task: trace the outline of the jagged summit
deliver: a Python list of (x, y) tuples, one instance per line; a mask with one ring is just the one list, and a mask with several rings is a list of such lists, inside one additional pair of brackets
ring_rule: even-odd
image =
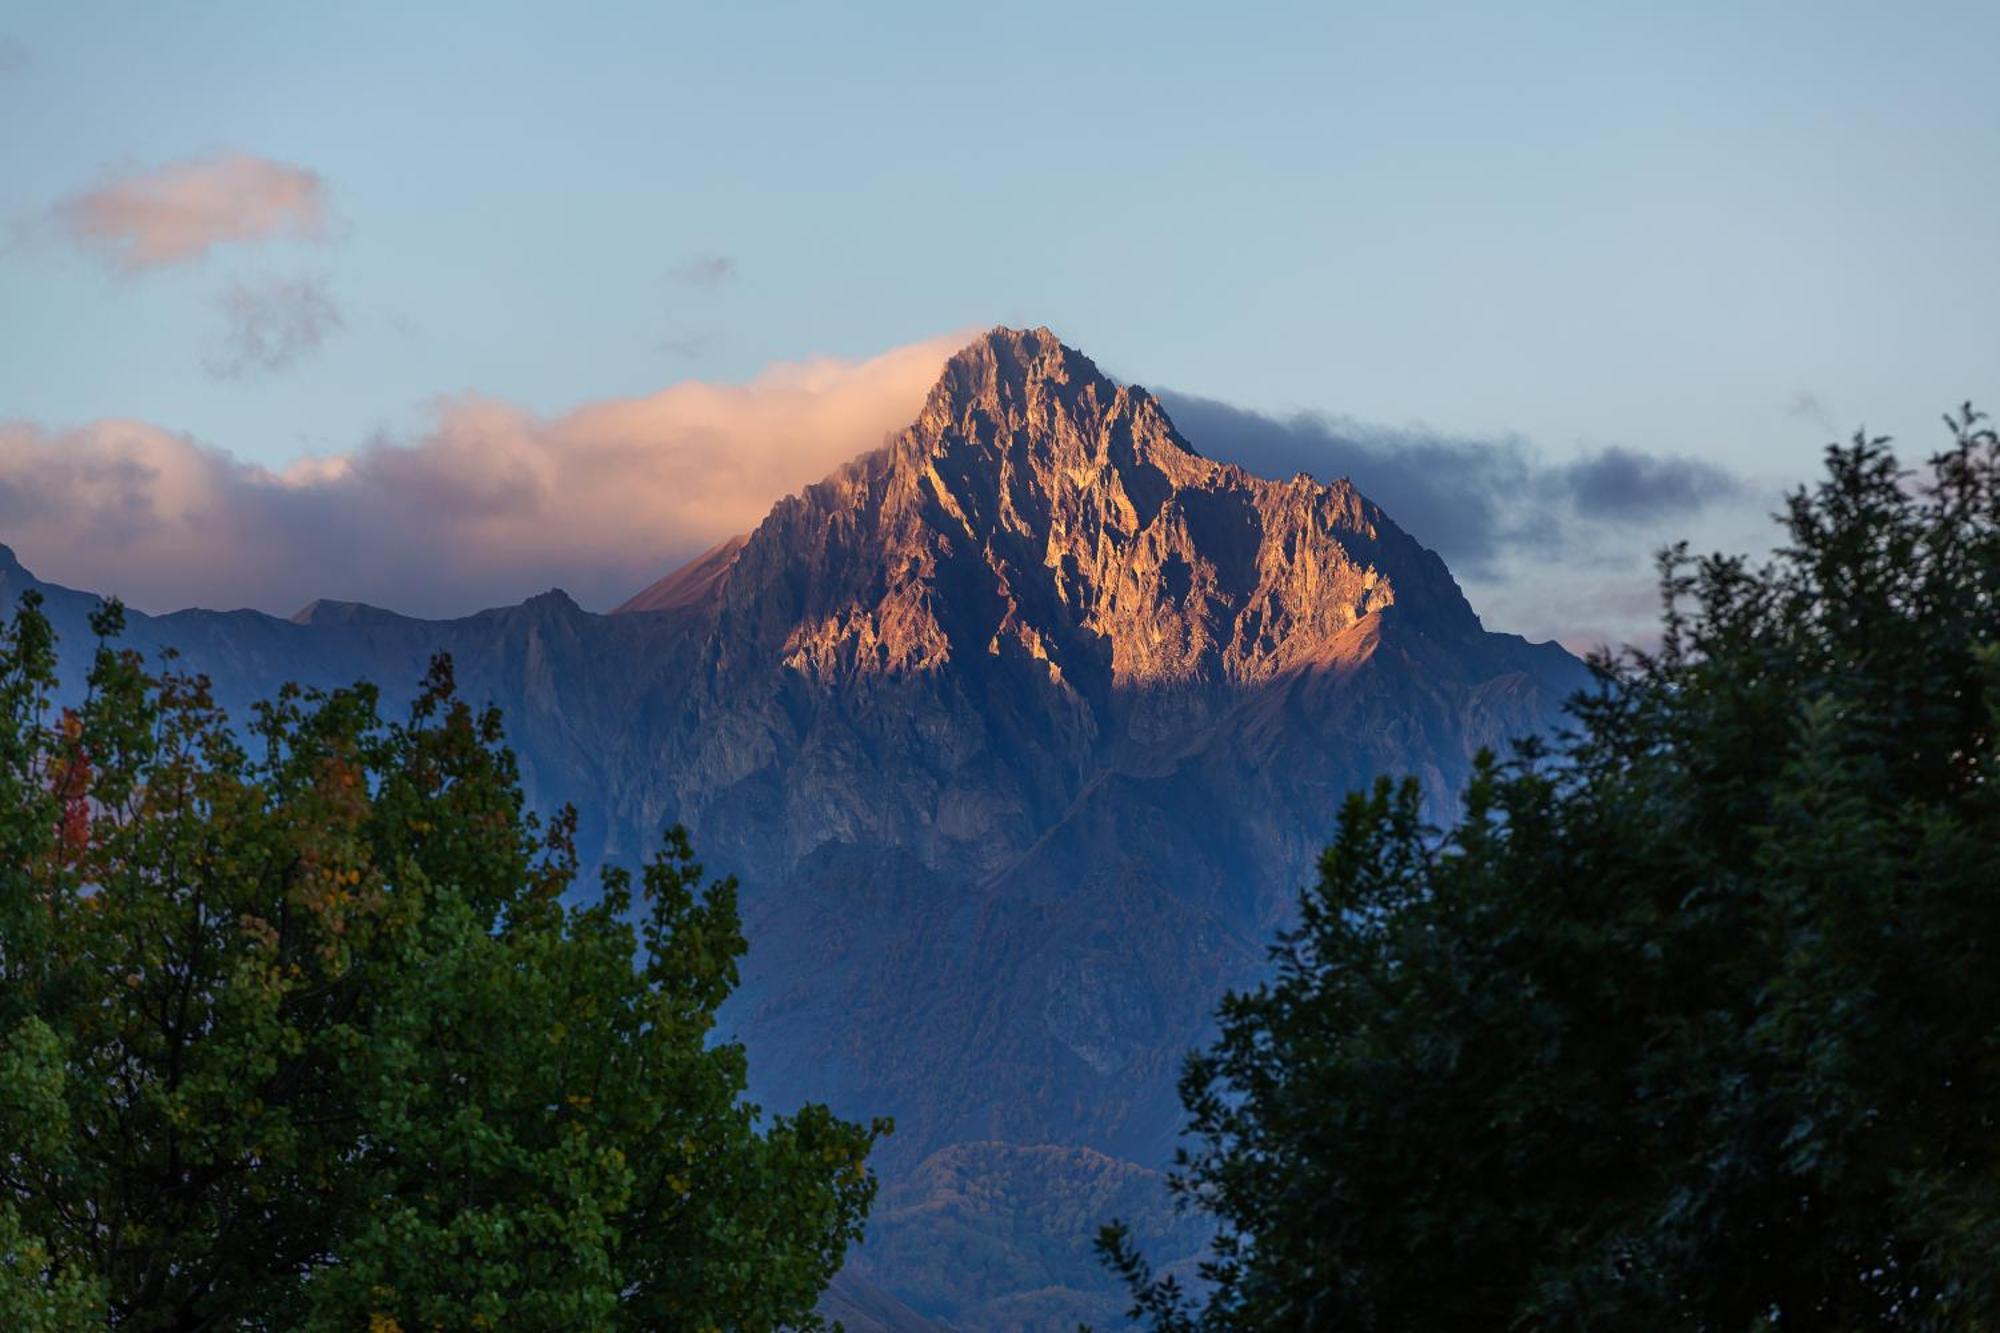
[[(1067, 345), (1046, 327), (1022, 330), (996, 326), (950, 357), (928, 395), (918, 425), (929, 419), (953, 419), (974, 405), (1004, 411), (1014, 407), (1029, 409), (1040, 400), (1076, 410), (1089, 401), (1111, 402), (1119, 393), (1129, 393), (1135, 401), (1151, 399), (1141, 387), (1116, 385), (1083, 353)], [(1184, 439), (1177, 441), (1184, 451), (1195, 452)]]
[(1348, 659), (1375, 641), (1355, 627), (1396, 605), (1436, 632), (1476, 634), (1479, 623), (1443, 565), (1345, 482), (1271, 481), (1206, 457), (1177, 431), (1158, 400), (1141, 387), (1117, 384), (1048, 330), (994, 329), (949, 359), (914, 422), (886, 445), (776, 506), (756, 532), (717, 547), (619, 607), (623, 612), (707, 605), (720, 617), (781, 635), (784, 660), (814, 678), (866, 670), (931, 670), (948, 661), (1019, 654), (1043, 663), (1051, 678), (1080, 688), (1094, 675), (1107, 685), (1261, 679), (1294, 667)]
[[(1121, 423), (1150, 451), (1162, 454), (1148, 461), (1170, 465), (1180, 458), (1200, 458), (1199, 450), (1176, 431), (1155, 398), (1139, 385), (1119, 385), (1103, 374), (1089, 357), (1061, 342), (1051, 330), (995, 328), (954, 354), (945, 364), (918, 417), (901, 439), (919, 445), (951, 441), (976, 451), (1025, 437), (1038, 443), (1040, 457), (1054, 457), (1064, 444), (1086, 444), (1092, 428)], [(1133, 461), (1123, 452), (1086, 451), (1086, 458), (1066, 461), (1124, 470)]]
[(1019, 385), (1031, 372), (1059, 379), (1092, 381), (1104, 378), (1088, 356), (1068, 346), (1045, 325), (1023, 330), (998, 325), (973, 340), (948, 358), (930, 394), (959, 394), (979, 398), (1007, 380)]

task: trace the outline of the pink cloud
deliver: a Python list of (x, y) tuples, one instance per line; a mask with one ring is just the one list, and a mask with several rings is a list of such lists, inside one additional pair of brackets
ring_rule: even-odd
[(755, 526), (775, 500), (810, 483), (912, 421), (946, 357), (966, 340), (953, 335), (905, 346), (862, 361), (819, 359), (773, 366), (741, 386), (688, 381), (645, 397), (592, 403), (548, 419), (496, 398), (466, 397), (440, 402), (430, 429), (412, 440), (377, 440), (348, 453), (307, 459), (280, 471), (258, 466), (151, 423), (106, 419), (62, 431), (24, 422), (0, 423), (0, 534), (32, 572), (51, 581), (120, 595), (142, 609), (251, 606), (286, 615), (316, 596), (366, 601), (416, 615), (462, 614), (562, 585), (587, 606), (612, 606), (709, 544)]
[(322, 177), (307, 169), (243, 153), (224, 153), (178, 161), (111, 180), (60, 202), (53, 211), (56, 224), (69, 239), (130, 272), (196, 261), (216, 245), (284, 238), (324, 240), (328, 224), (328, 191)]

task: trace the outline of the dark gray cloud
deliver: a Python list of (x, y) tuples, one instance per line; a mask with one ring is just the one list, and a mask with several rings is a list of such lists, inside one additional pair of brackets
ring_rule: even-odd
[(217, 299), (226, 324), (221, 353), (206, 362), (211, 375), (234, 378), (285, 371), (321, 347), (328, 337), (343, 326), (342, 316), (327, 291), (324, 279), (309, 278), (268, 278), (232, 283)]
[(1302, 471), (1323, 479), (1347, 477), (1404, 529), (1438, 551), (1457, 572), (1470, 577), (1490, 576), (1510, 553), (1557, 556), (1591, 525), (1689, 518), (1715, 502), (1742, 497), (1745, 485), (1728, 471), (1699, 460), (1613, 446), (1568, 462), (1551, 462), (1518, 436), (1481, 439), (1371, 425), (1315, 414), (1277, 418), (1198, 396), (1161, 392), (1161, 399), (1181, 432), (1202, 452), (1266, 476), (1283, 477)]
[(1614, 520), (1626, 518), (1651, 519), (1693, 514), (1714, 501), (1739, 497), (1745, 488), (1738, 477), (1712, 464), (1684, 457), (1659, 456), (1620, 446), (1613, 446), (1561, 466), (1552, 474), (1558, 494), (1566, 493), (1578, 513), (1587, 518)]

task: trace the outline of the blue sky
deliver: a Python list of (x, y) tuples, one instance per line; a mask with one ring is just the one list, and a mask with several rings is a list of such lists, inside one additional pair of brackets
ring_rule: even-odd
[[(1929, 447), (1938, 410), (1992, 389), (2000, 332), (1986, 307), (2000, 275), (2000, 100), (1990, 95), (2000, 7), (1985, 5), (921, 5), (195, 5), (19, 3), (0, 14), (0, 217), (0, 416), (58, 431), (103, 417), (132, 417), (269, 466), (421, 430), (439, 395), (495, 394), (536, 413), (654, 391), (683, 378), (746, 382), (775, 361), (867, 357), (949, 331), (1000, 322), (1049, 325), (1117, 375), (1274, 413), (1305, 409), (1471, 437), (1517, 437), (1554, 460), (1613, 445), (1693, 456), (1763, 479), (1807, 476), (1825, 439), (1863, 420)], [(49, 210), (120, 176), (221, 152), (248, 154), (318, 174), (329, 210), (323, 236), (217, 247), (196, 261), (129, 273), (64, 240)], [(298, 279), (325, 293), (338, 323), (278, 370), (218, 374), (231, 286)]]

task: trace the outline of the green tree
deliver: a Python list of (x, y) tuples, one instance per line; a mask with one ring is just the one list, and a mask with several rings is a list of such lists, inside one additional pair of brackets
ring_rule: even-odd
[(1202, 1291), (1159, 1279), (1115, 1226), (1098, 1243), (1155, 1329), (1983, 1329), (2000, 1325), (2000, 513), (2000, 444), (1968, 408), (1920, 486), (1879, 439), (1829, 449), (1826, 479), (1789, 499), (1786, 545), (1770, 563), (1665, 555), (1663, 646), (1596, 662), (1602, 686), (1575, 701), (1572, 735), (1479, 767), (1456, 827), (1424, 828), (1415, 787), (1384, 784), (1351, 798), (1267, 985), (1225, 1001), (1217, 1043), (1190, 1060), (1181, 1089), (1192, 1127), (1174, 1182), (1184, 1204), (1214, 1214), (1222, 1233)]
[(233, 733), (198, 677), (147, 674), (136, 655), (111, 647), (122, 613), (106, 606), (87, 700), (71, 711), (51, 709), (56, 645), (32, 592), (0, 639), (0, 1324), (23, 1329), (766, 1329), (814, 1326), (813, 1304), (859, 1230), (876, 1185), (865, 1158), (884, 1126), (843, 1123), (818, 1106), (767, 1121), (744, 1100), (745, 1051), (711, 1033), (743, 949), (732, 881), (707, 884), (679, 829), (638, 879), (613, 869), (590, 906), (563, 903), (577, 872), (571, 811), (543, 825), (527, 813), (498, 719), (455, 698), (448, 660), (437, 661), (407, 722), (385, 725), (370, 686), (319, 694), (287, 688)]

